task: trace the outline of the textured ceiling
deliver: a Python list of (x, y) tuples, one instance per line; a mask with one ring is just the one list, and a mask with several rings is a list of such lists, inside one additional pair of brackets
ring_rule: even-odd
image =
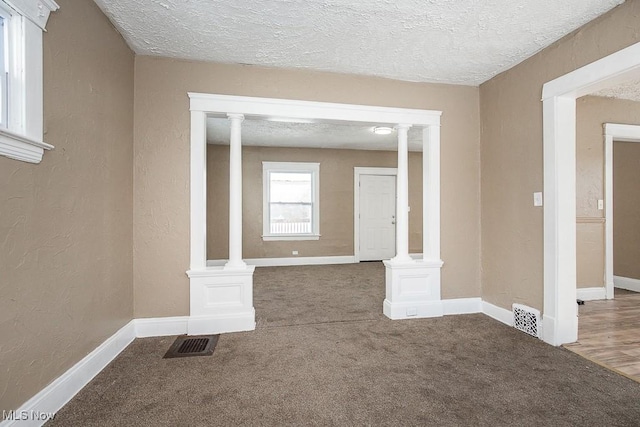
[[(379, 150), (397, 151), (397, 135), (395, 131), (389, 135), (377, 135), (373, 133), (373, 125), (352, 124), (314, 123), (291, 123), (256, 120), (243, 120), (241, 133), (243, 146), (261, 146), (350, 149)], [(207, 123), (207, 139), (209, 143), (219, 145), (228, 145), (230, 128), (228, 119), (216, 118), (208, 118)], [(422, 151), (422, 133), (420, 128), (410, 128), (408, 141), (409, 151)]]
[(288, 0), (95, 0), (120, 31), (137, 54), (229, 63), (240, 63), (287, 68), (298, 68), (386, 77), (400, 80), (477, 85), (520, 62), (556, 40), (619, 4), (625, 0)]
[(640, 102), (640, 80), (635, 80), (629, 82), (618, 85), (617, 86), (599, 91), (592, 94), (594, 96), (600, 96), (614, 98), (623, 99)]

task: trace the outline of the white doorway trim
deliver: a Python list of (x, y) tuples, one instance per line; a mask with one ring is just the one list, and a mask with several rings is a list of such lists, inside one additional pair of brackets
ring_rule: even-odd
[(354, 167), (354, 254), (355, 262), (360, 262), (360, 251), (359, 247), (360, 239), (360, 185), (360, 176), (365, 175), (392, 176), (397, 176), (397, 168), (369, 167)]
[[(194, 93), (188, 93), (190, 101), (191, 128), (190, 145), (190, 265), (187, 274), (190, 279), (190, 315), (188, 321), (188, 334), (209, 334), (251, 330), (255, 328), (255, 311), (253, 305), (253, 266), (247, 266), (242, 259), (242, 203), (241, 123), (244, 118), (277, 121), (297, 122), (366, 123), (373, 125), (400, 126), (406, 130), (409, 125), (423, 129), (423, 157), (428, 159), (429, 168), (423, 171), (423, 181), (429, 184), (423, 187), (423, 199), (430, 203), (423, 216), (424, 239), (428, 244), (423, 255), (423, 264), (439, 271), (431, 273), (430, 285), (435, 289), (429, 294), (432, 299), (440, 299), (440, 234), (439, 211), (440, 207), (439, 164), (441, 111), (397, 108), (279, 99)], [(230, 145), (236, 147), (235, 155), (230, 155), (230, 216), (240, 208), (233, 227), (230, 220), (230, 259), (225, 267), (208, 265), (206, 239), (207, 230), (206, 153), (207, 142), (206, 123), (208, 117), (226, 117), (231, 120)], [(237, 250), (231, 251), (231, 242)]]
[(640, 42), (544, 84), (542, 94), (543, 112), (544, 190), (544, 294), (543, 321), (544, 341), (554, 346), (577, 341), (578, 328), (576, 292), (576, 99), (580, 97), (631, 79), (640, 73)]
[(605, 162), (605, 277), (606, 299), (614, 299), (613, 246), (613, 144), (615, 141), (628, 142), (640, 142), (640, 126), (636, 125), (631, 125), (607, 123), (604, 126)]

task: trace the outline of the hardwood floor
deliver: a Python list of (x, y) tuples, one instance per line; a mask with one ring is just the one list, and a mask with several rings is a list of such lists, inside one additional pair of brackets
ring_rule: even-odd
[(640, 293), (623, 290), (615, 289), (615, 300), (587, 301), (584, 305), (579, 307), (579, 321), (578, 342), (571, 344), (565, 345), (566, 348), (595, 362), (620, 373), (640, 383)]

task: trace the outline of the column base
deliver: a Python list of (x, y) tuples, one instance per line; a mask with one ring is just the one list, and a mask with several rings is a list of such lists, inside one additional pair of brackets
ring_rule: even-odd
[(244, 268), (226, 269), (222, 267), (209, 267), (199, 270), (191, 270), (187, 272), (190, 279), (190, 317), (188, 321), (188, 335), (213, 334), (255, 330), (255, 311), (253, 305), (253, 273), (256, 266), (248, 266)]
[(439, 317), (443, 316), (443, 306), (440, 294), (440, 279), (441, 261), (435, 262), (428, 262), (420, 261), (401, 264), (388, 261), (384, 261), (386, 273), (386, 297), (383, 304), (383, 314), (393, 320), (415, 318)]

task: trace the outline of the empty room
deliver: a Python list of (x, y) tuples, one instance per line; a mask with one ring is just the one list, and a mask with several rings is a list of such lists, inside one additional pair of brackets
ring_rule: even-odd
[(505, 1), (356, 1), (0, 0), (1, 44), (0, 129), (0, 425), (385, 425), (640, 425), (640, 301), (638, 163), (640, 132), (640, 0)]

